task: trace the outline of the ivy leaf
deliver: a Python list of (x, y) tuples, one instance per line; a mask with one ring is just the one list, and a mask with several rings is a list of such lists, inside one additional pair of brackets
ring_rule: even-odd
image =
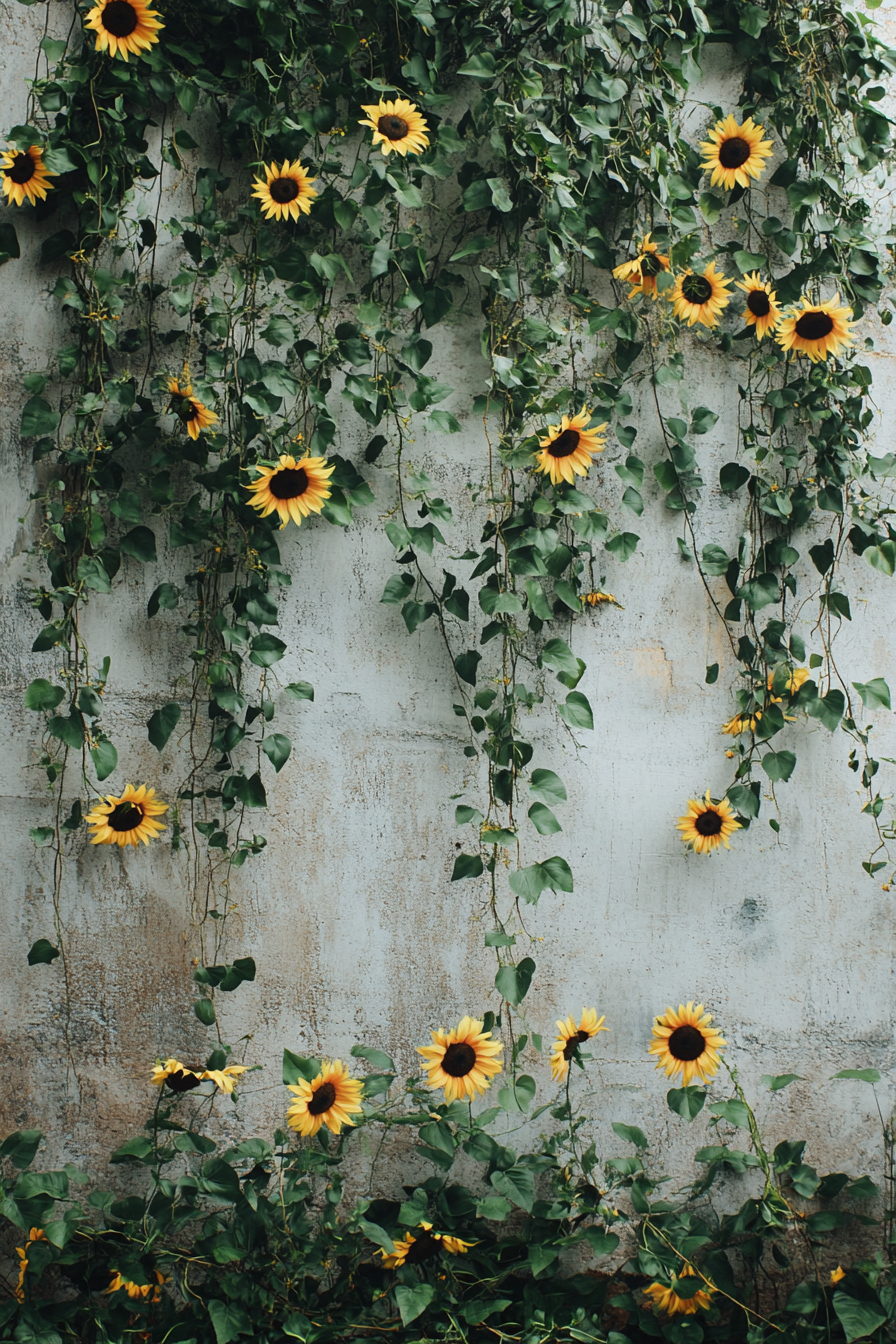
[(803, 1076), (790, 1073), (779, 1075), (762, 1075), (761, 1082), (768, 1086), (769, 1090), (773, 1092), (779, 1091), (788, 1086), (795, 1081), (803, 1081)]
[(535, 963), (531, 958), (525, 957), (518, 964), (502, 966), (497, 973), (495, 979), (495, 986), (502, 997), (514, 1006), (518, 1005), (525, 997), (529, 989), (535, 969)]
[(768, 752), (762, 758), (762, 767), (771, 780), (785, 782), (790, 779), (796, 764), (796, 757), (793, 753), (786, 751)]
[(172, 701), (153, 713), (147, 723), (148, 737), (149, 741), (160, 753), (164, 748), (181, 718), (181, 706)]
[(529, 807), (528, 815), (539, 835), (552, 834), (562, 831), (562, 827), (552, 811), (542, 803), (536, 802)]
[(489, 1178), (492, 1186), (514, 1204), (526, 1212), (531, 1212), (535, 1198), (535, 1186), (534, 1175), (531, 1170), (516, 1165), (505, 1171), (494, 1171)]
[[(241, 1335), (255, 1333), (255, 1328), (250, 1318), (243, 1309), (232, 1304), (218, 1299), (209, 1299), (205, 1305), (215, 1332), (216, 1344), (230, 1344)], [(206, 1190), (206, 1193), (214, 1194), (214, 1190)]]
[(704, 1089), (694, 1086), (688, 1086), (678, 1089), (670, 1089), (666, 1095), (667, 1104), (670, 1110), (691, 1122), (702, 1110), (708, 1096)]
[(561, 718), (573, 728), (593, 729), (594, 725), (593, 715), (589, 701), (581, 692), (574, 691), (567, 695), (564, 705), (557, 705), (557, 710)]
[(471, 855), (463, 853), (456, 856), (450, 881), (455, 881), (467, 878), (474, 878), (480, 876), (484, 870), (483, 862), (480, 855)]
[(250, 642), (250, 648), (249, 661), (260, 667), (270, 667), (282, 659), (287, 647), (284, 641), (268, 632), (253, 637)]
[(536, 769), (532, 774), (529, 787), (530, 794), (547, 804), (554, 804), (567, 801), (567, 791), (561, 779), (552, 771), (545, 769)]
[(573, 878), (571, 870), (565, 860), (558, 856), (546, 860), (515, 871), (510, 874), (509, 883), (512, 891), (529, 903), (536, 904), (544, 889), (569, 892), (573, 891)]
[(0, 1144), (0, 1159), (6, 1158), (15, 1166), (21, 1170), (27, 1168), (34, 1159), (43, 1136), (40, 1130), (25, 1130), (12, 1133)]
[(314, 700), (314, 690), (312, 684), (305, 682), (295, 682), (286, 684), (283, 688), (283, 692), (296, 700)]
[(122, 537), (118, 544), (121, 551), (143, 563), (157, 562), (156, 542), (153, 532), (145, 526), (140, 526), (134, 528)]
[(20, 425), (20, 433), (22, 437), (29, 437), (41, 435), (52, 435), (59, 423), (60, 417), (59, 412), (53, 411), (48, 402), (35, 395), (26, 403), (22, 413)]
[(300, 1056), (284, 1048), (282, 1064), (282, 1080), (285, 1085), (296, 1085), (300, 1078), (311, 1083), (321, 1070), (320, 1061), (312, 1058)]
[(292, 745), (289, 738), (282, 734), (275, 733), (265, 736), (261, 743), (261, 748), (273, 765), (278, 774), (289, 757)]
[(99, 592), (106, 593), (111, 592), (111, 579), (101, 560), (97, 557), (81, 556), (77, 566), (77, 578), (89, 588)]
[(99, 739), (90, 750), (98, 782), (101, 782), (110, 776), (118, 766), (118, 753), (114, 745), (106, 739)]
[(50, 712), (61, 702), (65, 694), (64, 689), (42, 678), (38, 678), (31, 682), (26, 690), (24, 703), (26, 709), (41, 712)]
[(424, 1282), (412, 1287), (400, 1285), (395, 1288), (395, 1295), (403, 1325), (407, 1326), (412, 1321), (419, 1317), (429, 1306), (435, 1296), (435, 1287)]
[(852, 1341), (869, 1336), (885, 1324), (888, 1318), (886, 1313), (879, 1304), (869, 1301), (859, 1301), (838, 1290), (833, 1295), (833, 1307), (845, 1334), (846, 1344), (852, 1344)]
[(889, 710), (891, 709), (891, 698), (889, 686), (883, 678), (876, 678), (867, 683), (852, 683), (854, 688), (859, 694), (864, 705), (880, 705)]
[(151, 619), (160, 609), (173, 610), (178, 606), (180, 591), (175, 585), (168, 583), (163, 583), (154, 590), (147, 603), (147, 614)]

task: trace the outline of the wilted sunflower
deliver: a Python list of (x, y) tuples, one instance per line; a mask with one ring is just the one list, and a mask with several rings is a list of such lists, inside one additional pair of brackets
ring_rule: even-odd
[(679, 1006), (677, 1013), (670, 1005), (664, 1014), (656, 1017), (652, 1031), (652, 1039), (647, 1051), (658, 1056), (656, 1068), (663, 1069), (669, 1079), (681, 1070), (683, 1086), (688, 1086), (695, 1078), (704, 1083), (716, 1074), (720, 1065), (719, 1049), (727, 1043), (711, 1025), (712, 1017), (704, 1012), (704, 1006), (692, 1002)]
[(318, 194), (312, 184), (316, 179), (310, 177), (298, 160), (292, 163), (287, 160), (278, 168), (276, 164), (264, 165), (265, 179), (253, 178), (254, 189), (251, 195), (260, 199), (262, 212), (267, 219), (289, 217), (296, 221), (300, 214), (310, 214), (311, 204)]
[(32, 1227), (23, 1249), (16, 1247), (16, 1253), (19, 1259), (19, 1271), (17, 1285), (13, 1292), (14, 1297), (20, 1302), (24, 1301), (25, 1295), (24, 1284), (29, 1263), (27, 1253), (32, 1243), (42, 1240), (47, 1241), (48, 1239), (43, 1229)]
[(387, 100), (374, 105), (362, 105), (362, 109), (368, 116), (358, 123), (374, 131), (373, 146), (380, 145), (384, 156), (394, 151), (403, 157), (410, 153), (419, 156), (429, 145), (428, 124), (415, 105), (405, 99)]
[(595, 608), (603, 604), (611, 604), (623, 609), (622, 605), (617, 601), (613, 595), (601, 590), (592, 590), (587, 593), (580, 596), (583, 604)]
[(635, 258), (619, 265), (612, 272), (614, 278), (627, 281), (632, 288), (632, 295), (639, 293), (653, 298), (657, 297), (656, 275), (669, 270), (669, 257), (660, 253), (657, 245), (651, 241), (651, 236), (649, 232), (641, 242), (638, 254)]
[(154, 1303), (158, 1303), (161, 1299), (160, 1287), (166, 1282), (165, 1277), (157, 1270), (153, 1270), (150, 1275), (154, 1281), (149, 1283), (142, 1283), (125, 1277), (118, 1271), (114, 1271), (109, 1287), (104, 1291), (109, 1294), (124, 1289), (129, 1297), (135, 1300), (150, 1300)]
[(158, 33), (164, 26), (158, 19), (158, 14), (150, 9), (145, 0), (99, 0), (98, 4), (87, 14), (85, 21), (86, 27), (97, 32), (95, 51), (109, 51), (113, 57), (120, 55), (127, 63), (130, 52), (136, 56), (159, 41)]
[(381, 1250), (385, 1268), (396, 1269), (405, 1264), (410, 1265), (419, 1264), (443, 1251), (453, 1254), (464, 1254), (476, 1242), (466, 1242), (458, 1238), (445, 1234), (432, 1232), (432, 1224), (421, 1220), (418, 1226), (423, 1232), (415, 1236), (409, 1232), (394, 1243), (395, 1251), (391, 1253)]
[(776, 292), (772, 288), (770, 282), (762, 282), (758, 271), (744, 275), (744, 280), (735, 282), (736, 286), (747, 293), (746, 305), (744, 315), (747, 325), (754, 325), (756, 338), (761, 340), (765, 335), (774, 330), (782, 311), (776, 300)]
[[(737, 736), (747, 731), (755, 731), (757, 724), (763, 718), (763, 711), (757, 710), (750, 714), (745, 714), (736, 715), (722, 727), (721, 732), (727, 735)], [(782, 704), (782, 697), (771, 697), (767, 704)], [(784, 719), (788, 722), (795, 722), (794, 716), (783, 714)], [(771, 686), (771, 677), (768, 684)]]
[[(810, 673), (808, 668), (792, 668), (784, 687), (788, 695), (794, 696), (809, 678)], [(775, 671), (773, 670), (768, 673), (767, 684), (770, 691), (772, 689), (775, 677)]]
[(764, 128), (749, 118), (739, 126), (732, 114), (709, 131), (709, 140), (700, 143), (704, 158), (704, 168), (711, 171), (711, 185), (730, 190), (736, 186), (749, 187), (751, 179), (759, 180), (765, 169), (765, 162), (773, 153), (772, 141), (762, 139)]
[(229, 1065), (223, 1069), (217, 1070), (206, 1069), (203, 1074), (203, 1078), (214, 1082), (219, 1090), (227, 1094), (232, 1094), (241, 1074), (247, 1070), (249, 1066)]
[(218, 421), (218, 416), (193, 395), (192, 385), (185, 370), (181, 377), (182, 381), (174, 377), (167, 378), (167, 385), (171, 395), (170, 409), (176, 414), (186, 428), (189, 435), (193, 440), (197, 440), (200, 432)]
[(1, 166), (3, 192), (9, 202), (22, 206), (27, 198), (32, 205), (46, 198), (47, 192), (53, 189), (47, 178), (57, 175), (46, 168), (43, 159), (44, 150), (36, 144), (23, 150), (9, 148), (3, 151)]
[(363, 1083), (350, 1077), (346, 1068), (339, 1059), (330, 1063), (324, 1060), (321, 1072), (310, 1082), (300, 1079), (297, 1085), (290, 1085), (289, 1090), (296, 1094), (297, 1100), (290, 1105), (287, 1112), (287, 1124), (305, 1137), (313, 1137), (324, 1123), (332, 1133), (338, 1135), (344, 1125), (353, 1126), (352, 1115), (362, 1113), (361, 1099)]
[(136, 847), (140, 841), (147, 844), (166, 828), (165, 824), (157, 820), (168, 808), (167, 804), (155, 800), (155, 790), (145, 785), (135, 789), (132, 785), (126, 784), (123, 794), (119, 796), (107, 795), (95, 805), (86, 818), (87, 825), (93, 829), (91, 844), (116, 844), (122, 847), (129, 845)]
[(160, 1086), (167, 1085), (170, 1090), (177, 1093), (189, 1091), (199, 1086), (205, 1078), (206, 1072), (192, 1069), (170, 1056), (163, 1064), (157, 1064), (153, 1066), (153, 1072), (150, 1081), (153, 1085)]
[(483, 1032), (483, 1021), (464, 1016), (457, 1028), (449, 1032), (440, 1029), (431, 1033), (434, 1045), (416, 1048), (426, 1061), (427, 1083), (430, 1088), (444, 1088), (446, 1101), (464, 1100), (482, 1093), (490, 1086), (491, 1076), (501, 1072), (502, 1065), (496, 1057), (503, 1051), (503, 1043), (494, 1040), (490, 1032)]
[(563, 1081), (569, 1072), (569, 1062), (574, 1056), (579, 1046), (602, 1031), (610, 1031), (603, 1024), (605, 1020), (604, 1015), (598, 1019), (595, 1008), (583, 1008), (581, 1019), (577, 1027), (572, 1016), (564, 1020), (557, 1020), (558, 1035), (551, 1056), (551, 1074), (554, 1081)]
[(249, 502), (264, 517), (276, 511), (281, 520), (281, 529), (292, 519), (298, 527), (311, 512), (320, 513), (331, 492), (328, 485), (329, 478), (335, 469), (334, 465), (327, 465), (324, 457), (306, 457), (298, 460), (290, 455), (281, 455), (277, 467), (256, 467), (259, 477), (246, 488), (256, 496)]
[[(643, 1290), (650, 1296), (658, 1310), (667, 1316), (695, 1314), (699, 1310), (711, 1309), (713, 1288), (709, 1285), (701, 1288), (691, 1297), (680, 1297), (672, 1287), (655, 1282)], [(690, 1266), (685, 1265), (677, 1276), (678, 1281), (696, 1276)]]
[(715, 262), (710, 262), (701, 274), (696, 274), (689, 269), (679, 276), (673, 289), (668, 293), (675, 315), (690, 326), (698, 322), (710, 328), (717, 325), (719, 315), (731, 300), (726, 291), (731, 281), (715, 271)]
[(852, 326), (858, 325), (852, 321), (852, 308), (841, 306), (839, 293), (833, 298), (816, 304), (804, 295), (800, 300), (798, 307), (785, 315), (779, 323), (776, 335), (777, 342), (786, 350), (793, 350), (807, 355), (813, 363), (826, 359), (830, 355), (836, 356), (853, 342)]
[(573, 485), (575, 475), (586, 476), (590, 467), (592, 456), (604, 450), (607, 441), (601, 434), (606, 428), (606, 422), (591, 429), (586, 429), (592, 413), (584, 406), (581, 412), (571, 418), (564, 414), (559, 425), (550, 425), (544, 438), (539, 439), (540, 452), (535, 454), (539, 472), (550, 475), (551, 483), (556, 485), (563, 481)]

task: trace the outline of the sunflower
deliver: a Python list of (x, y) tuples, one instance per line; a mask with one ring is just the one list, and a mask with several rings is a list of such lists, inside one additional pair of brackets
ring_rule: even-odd
[(464, 1241), (446, 1234), (432, 1232), (432, 1224), (422, 1220), (418, 1225), (422, 1232), (416, 1236), (409, 1232), (394, 1244), (396, 1249), (391, 1253), (381, 1250), (385, 1268), (396, 1269), (406, 1264), (410, 1265), (419, 1264), (443, 1251), (453, 1254), (466, 1254), (467, 1250), (477, 1243)]
[(117, 844), (121, 847), (132, 844), (135, 848), (141, 840), (146, 844), (165, 828), (165, 824), (155, 819), (168, 810), (168, 805), (155, 800), (155, 790), (145, 785), (135, 789), (131, 784), (126, 784), (123, 794), (119, 797), (107, 795), (95, 805), (86, 818), (88, 826), (93, 828), (91, 844)]
[(586, 476), (590, 467), (592, 456), (604, 450), (606, 441), (602, 434), (606, 427), (606, 422), (591, 429), (586, 429), (592, 413), (584, 406), (581, 412), (571, 418), (564, 414), (559, 425), (550, 425), (544, 438), (539, 438), (539, 445), (542, 451), (535, 454), (539, 472), (550, 475), (551, 483), (556, 485), (563, 481), (574, 484), (575, 475)]
[(199, 1086), (205, 1078), (205, 1073), (188, 1067), (173, 1057), (169, 1057), (164, 1063), (154, 1065), (150, 1083), (159, 1086), (167, 1085), (171, 1091), (178, 1093), (189, 1091)]
[(304, 1137), (313, 1137), (324, 1123), (333, 1134), (338, 1135), (344, 1125), (353, 1126), (355, 1122), (349, 1117), (362, 1112), (360, 1101), (364, 1083), (350, 1078), (347, 1070), (340, 1060), (330, 1063), (323, 1061), (321, 1072), (310, 1082), (300, 1079), (297, 1085), (290, 1085), (289, 1089), (297, 1098), (287, 1110), (287, 1123)]
[(651, 242), (651, 235), (649, 232), (641, 242), (638, 254), (635, 258), (623, 263), (615, 268), (612, 273), (614, 278), (627, 281), (631, 287), (631, 297), (637, 292), (656, 299), (657, 293), (656, 275), (669, 270), (669, 257), (660, 253), (657, 244)]
[(731, 281), (715, 271), (715, 262), (710, 262), (701, 274), (696, 274), (689, 269), (679, 276), (668, 296), (673, 305), (674, 314), (691, 327), (697, 322), (711, 328), (717, 325), (719, 315), (731, 300), (726, 291)]
[(704, 1005), (691, 1003), (679, 1006), (677, 1013), (670, 1005), (664, 1014), (656, 1017), (652, 1031), (652, 1039), (647, 1051), (659, 1056), (655, 1068), (663, 1069), (669, 1079), (681, 1070), (683, 1086), (688, 1086), (694, 1078), (705, 1083), (717, 1073), (720, 1063), (719, 1049), (727, 1043), (711, 1025), (712, 1016), (704, 1013)]
[(46, 198), (47, 192), (53, 189), (47, 178), (57, 175), (49, 170), (43, 162), (43, 149), (35, 144), (23, 150), (9, 148), (2, 152), (3, 156), (0, 166), (3, 192), (9, 202), (22, 206), (27, 198), (32, 205)]
[(576, 1026), (573, 1017), (557, 1021), (558, 1037), (555, 1041), (551, 1059), (551, 1073), (553, 1081), (561, 1081), (566, 1078), (569, 1070), (569, 1062), (576, 1054), (579, 1046), (602, 1031), (610, 1030), (603, 1025), (605, 1017), (597, 1018), (596, 1009), (583, 1007), (580, 1023)]
[(108, 1294), (124, 1289), (130, 1298), (136, 1300), (150, 1300), (154, 1303), (158, 1303), (161, 1299), (160, 1286), (166, 1282), (165, 1277), (157, 1270), (153, 1270), (152, 1275), (154, 1282), (142, 1283), (123, 1277), (119, 1270), (113, 1273), (109, 1287), (104, 1291)]
[[(794, 696), (808, 679), (810, 675), (808, 668), (792, 668), (784, 687), (788, 695)], [(768, 674), (767, 683), (770, 691), (773, 686), (776, 671), (772, 670)]]
[(617, 601), (613, 595), (601, 590), (592, 590), (587, 593), (580, 596), (580, 600), (585, 605), (595, 608), (603, 604), (611, 604), (623, 609), (622, 605)]
[(804, 296), (800, 299), (798, 307), (784, 316), (779, 323), (775, 340), (786, 350), (793, 350), (807, 355), (814, 364), (831, 355), (838, 356), (841, 350), (853, 343), (852, 327), (858, 324), (852, 321), (852, 308), (840, 305), (840, 294), (831, 299), (816, 303)]
[(286, 526), (291, 518), (299, 527), (303, 519), (313, 512), (320, 513), (325, 502), (330, 497), (329, 478), (335, 469), (334, 465), (327, 465), (324, 457), (305, 457), (299, 460), (289, 455), (281, 455), (277, 467), (256, 467), (259, 474), (256, 480), (246, 488), (256, 496), (250, 503), (264, 518), (276, 510), (281, 520), (281, 528)]
[(835, 1270), (830, 1271), (830, 1282), (832, 1286), (836, 1284), (846, 1277), (846, 1274), (839, 1263)]
[(744, 280), (735, 282), (736, 286), (747, 293), (746, 306), (744, 316), (746, 323), (755, 327), (755, 336), (760, 340), (776, 327), (782, 311), (776, 300), (776, 292), (772, 288), (770, 282), (762, 282), (758, 271), (744, 275)]
[(291, 217), (295, 222), (301, 214), (310, 214), (311, 204), (318, 194), (312, 185), (316, 179), (310, 177), (297, 159), (293, 164), (287, 160), (278, 169), (276, 164), (264, 165), (265, 179), (253, 178), (254, 189), (251, 195), (260, 199), (262, 212), (267, 219)]
[(19, 1259), (18, 1274), (18, 1281), (13, 1293), (16, 1300), (23, 1302), (25, 1297), (24, 1284), (29, 1262), (27, 1256), (28, 1250), (32, 1243), (39, 1240), (48, 1241), (45, 1231), (39, 1228), (32, 1227), (24, 1248), (16, 1247), (16, 1253)]
[(166, 380), (171, 397), (170, 407), (185, 426), (191, 439), (197, 440), (200, 432), (218, 421), (217, 415), (192, 395), (192, 386), (186, 368), (181, 376), (181, 380), (172, 376)]
[(218, 1089), (225, 1094), (232, 1094), (241, 1074), (247, 1070), (248, 1066), (230, 1065), (220, 1070), (205, 1070), (202, 1077), (215, 1083)]
[(430, 1088), (444, 1088), (446, 1101), (464, 1100), (482, 1093), (490, 1086), (491, 1076), (501, 1072), (502, 1065), (496, 1058), (503, 1050), (503, 1044), (493, 1039), (490, 1032), (483, 1032), (483, 1021), (464, 1016), (455, 1030), (448, 1032), (441, 1029), (431, 1033), (433, 1045), (416, 1049), (426, 1061), (427, 1083)]
[[(711, 1297), (714, 1290), (708, 1283), (691, 1297), (680, 1297), (672, 1287), (655, 1282), (643, 1290), (651, 1297), (657, 1309), (667, 1316), (695, 1314), (699, 1309), (708, 1310), (712, 1307)], [(678, 1280), (695, 1277), (693, 1269), (689, 1266), (685, 1265), (677, 1276)]]
[(731, 190), (736, 186), (749, 187), (751, 179), (759, 180), (765, 169), (765, 162), (773, 153), (772, 141), (762, 139), (764, 128), (749, 118), (742, 125), (738, 124), (733, 116), (729, 115), (709, 132), (709, 139), (700, 145), (704, 158), (704, 169), (712, 170), (711, 185)]
[(109, 51), (113, 57), (119, 55), (127, 62), (129, 54), (139, 55), (159, 41), (158, 33), (164, 26), (158, 19), (158, 14), (150, 9), (145, 0), (99, 0), (98, 4), (87, 14), (85, 21), (86, 27), (97, 32), (95, 51)]
[[(736, 715), (722, 727), (721, 732), (726, 735), (737, 736), (748, 731), (755, 731), (757, 724), (762, 719), (763, 713), (760, 709), (751, 715), (745, 714)], [(782, 704), (782, 697), (772, 697), (768, 704)], [(784, 719), (788, 722), (795, 722), (795, 717), (784, 714)], [(771, 677), (768, 684), (771, 686)]]
[(362, 109), (368, 116), (358, 123), (374, 131), (373, 146), (380, 145), (384, 156), (394, 151), (403, 157), (410, 153), (418, 156), (429, 146), (428, 125), (415, 104), (403, 99), (381, 101), (375, 105), (362, 105)]
[(678, 819), (677, 827), (682, 833), (682, 842), (691, 846), (696, 853), (710, 853), (722, 844), (729, 849), (728, 837), (737, 829), (741, 829), (741, 823), (735, 819), (735, 812), (725, 797), (717, 803), (712, 801), (708, 789), (704, 800), (688, 800), (688, 814)]

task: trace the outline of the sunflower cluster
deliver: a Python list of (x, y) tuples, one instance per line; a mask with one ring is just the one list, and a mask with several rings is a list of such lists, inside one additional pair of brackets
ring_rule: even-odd
[(236, 1084), (241, 1074), (247, 1071), (248, 1066), (236, 1065), (229, 1065), (222, 1069), (213, 1070), (209, 1069), (201, 1070), (191, 1068), (175, 1058), (170, 1057), (162, 1063), (158, 1063), (153, 1067), (151, 1084), (161, 1087), (165, 1086), (174, 1093), (181, 1093), (193, 1090), (206, 1080), (214, 1082), (218, 1090), (229, 1095), (233, 1093)]

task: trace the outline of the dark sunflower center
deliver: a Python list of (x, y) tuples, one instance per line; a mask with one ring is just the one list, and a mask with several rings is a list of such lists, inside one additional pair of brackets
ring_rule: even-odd
[(28, 182), (35, 174), (37, 166), (30, 154), (24, 152), (15, 154), (11, 168), (4, 169), (4, 175), (14, 183), (22, 185)]
[(413, 1243), (405, 1258), (405, 1263), (411, 1265), (420, 1263), (438, 1254), (440, 1247), (440, 1242), (425, 1230)]
[(712, 295), (712, 285), (704, 276), (691, 274), (685, 277), (682, 283), (682, 294), (687, 301), (694, 304), (704, 304)]
[(747, 301), (747, 307), (750, 313), (759, 318), (765, 317), (770, 313), (771, 305), (768, 293), (764, 290), (753, 290), (748, 294)]
[(336, 1098), (336, 1090), (332, 1082), (325, 1082), (313, 1092), (312, 1100), (308, 1104), (308, 1113), (314, 1116), (320, 1115), (330, 1109)]
[(269, 479), (268, 485), (271, 493), (276, 499), (287, 500), (296, 498), (302, 495), (308, 487), (308, 477), (306, 471), (302, 468), (284, 468), (274, 473)]
[(818, 340), (828, 336), (834, 328), (834, 322), (828, 313), (819, 311), (809, 311), (801, 316), (797, 321), (795, 327), (796, 334), (807, 340)]
[(566, 429), (550, 444), (549, 451), (551, 456), (557, 458), (564, 458), (575, 452), (581, 436), (578, 431), (571, 429)]
[(139, 827), (144, 818), (142, 808), (130, 802), (119, 802), (109, 815), (107, 824), (115, 831), (121, 833), (131, 831)]
[(748, 160), (752, 152), (750, 144), (740, 136), (724, 140), (719, 147), (718, 155), (721, 165), (726, 169), (736, 169)]
[(717, 835), (722, 831), (723, 821), (719, 813), (714, 810), (707, 810), (696, 817), (694, 824), (696, 829), (700, 835), (705, 837)]
[(572, 1059), (578, 1046), (591, 1038), (588, 1032), (579, 1030), (574, 1036), (569, 1038), (563, 1051), (563, 1055), (564, 1059), (568, 1060)]
[(199, 1086), (202, 1080), (195, 1073), (178, 1070), (168, 1075), (166, 1082), (169, 1089), (178, 1093), (186, 1092)]
[(465, 1077), (473, 1068), (476, 1061), (476, 1052), (468, 1043), (454, 1043), (447, 1048), (441, 1066), (444, 1072), (454, 1078)]
[(640, 268), (642, 276), (653, 277), (657, 275), (664, 269), (663, 264), (657, 255), (651, 253), (642, 255), (640, 262)]
[(187, 423), (198, 416), (199, 412), (198, 407), (191, 399), (185, 396), (178, 394), (172, 400), (172, 408), (177, 416), (185, 423)]
[(299, 185), (295, 179), (288, 177), (278, 177), (271, 182), (268, 189), (272, 199), (279, 204), (285, 204), (295, 200), (299, 193)]
[(128, 37), (138, 26), (138, 16), (134, 7), (126, 0), (112, 0), (102, 12), (101, 21), (105, 30), (117, 38)]
[(682, 1025), (672, 1032), (668, 1040), (668, 1048), (671, 1055), (677, 1060), (684, 1062), (688, 1062), (698, 1059), (705, 1049), (705, 1038), (700, 1030), (691, 1025)]
[(379, 117), (377, 125), (377, 129), (383, 136), (391, 141), (397, 141), (407, 136), (409, 129), (407, 121), (393, 113)]

